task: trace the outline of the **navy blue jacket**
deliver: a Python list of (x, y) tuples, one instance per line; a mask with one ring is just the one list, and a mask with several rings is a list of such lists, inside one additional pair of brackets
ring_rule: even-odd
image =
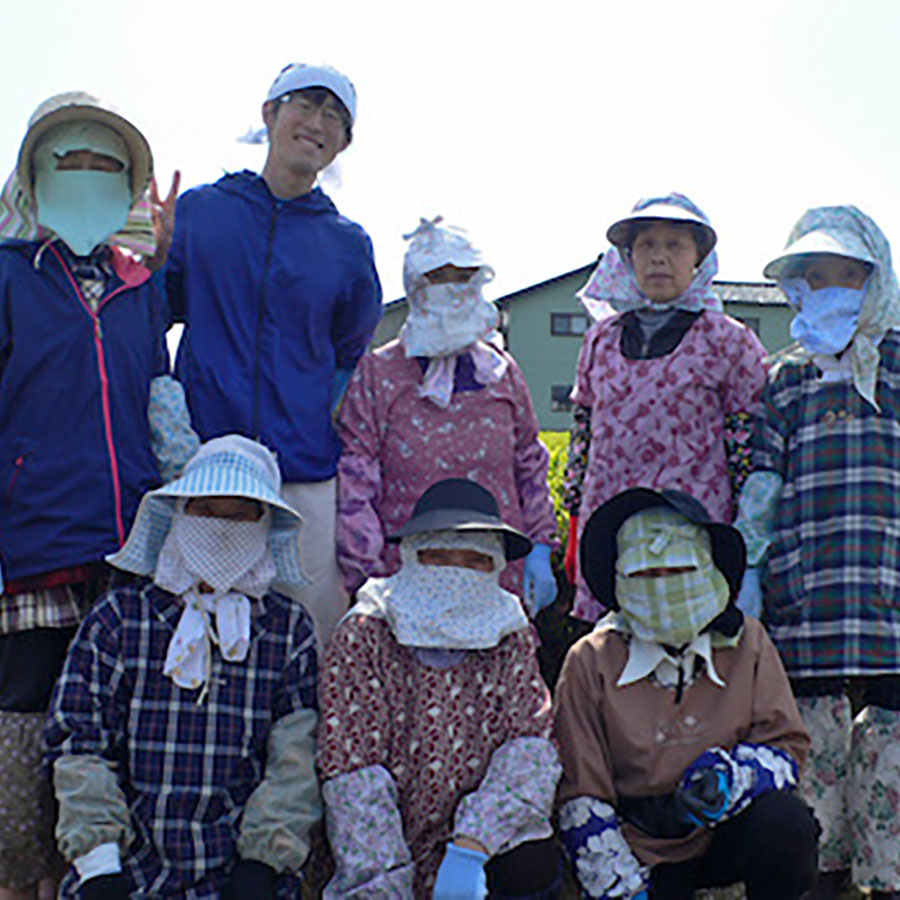
[(165, 331), (167, 316), (163, 292), (147, 270), (122, 254), (113, 253), (114, 273), (96, 314), (85, 300), (63, 256), (52, 243), (38, 255), (38, 243), (15, 241), (0, 245), (0, 559), (6, 581), (98, 561), (123, 543), (142, 494), (161, 482), (152, 451), (147, 413), (151, 379), (168, 371)]
[(319, 189), (285, 202), (276, 198), (259, 175), (243, 171), (185, 193), (178, 201), (175, 234), (165, 276), (170, 309), (186, 325), (176, 360), (176, 374), (184, 385), (194, 427), (203, 441), (230, 432), (257, 439), (277, 453), (285, 482), (325, 481), (335, 475), (341, 445), (331, 423), (331, 398), (336, 369), (352, 369), (366, 348), (381, 314), (381, 290), (374, 264), (370, 240), (361, 227), (339, 215), (331, 200)]

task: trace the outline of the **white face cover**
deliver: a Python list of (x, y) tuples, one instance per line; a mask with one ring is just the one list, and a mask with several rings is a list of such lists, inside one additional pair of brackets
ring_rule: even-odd
[(481, 272), (465, 283), (422, 284), (410, 296), (409, 314), (399, 337), (408, 356), (440, 357), (453, 355), (489, 335), (499, 325), (499, 313), (496, 306), (483, 298), (482, 289), (487, 277)]
[[(111, 128), (94, 123), (76, 123), (63, 124), (49, 131), (38, 144), (33, 154), (34, 194), (39, 224), (53, 231), (79, 256), (86, 256), (96, 247), (124, 227), (132, 202), (129, 169), (129, 157), (123, 141)], [(57, 169), (58, 160), (74, 150), (87, 150), (113, 158), (123, 163), (123, 169), (117, 172)]]
[(835, 355), (846, 349), (856, 332), (865, 295), (865, 286), (859, 289), (836, 286), (831, 286), (812, 291), (806, 279), (799, 278), (782, 281), (782, 288), (791, 301), (799, 310), (790, 327), (791, 336), (812, 354)]

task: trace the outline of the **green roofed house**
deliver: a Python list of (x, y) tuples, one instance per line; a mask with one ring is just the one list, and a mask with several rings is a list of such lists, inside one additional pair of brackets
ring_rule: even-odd
[[(583, 287), (596, 264), (592, 263), (498, 298), (496, 302), (501, 312), (501, 328), (507, 347), (519, 364), (527, 380), (542, 430), (560, 431), (568, 429), (571, 423), (569, 393), (572, 388), (577, 358), (584, 334), (590, 323), (589, 317), (575, 295)], [(792, 312), (780, 290), (773, 283), (715, 281), (712, 287), (721, 298), (727, 313), (755, 330), (770, 355), (790, 344), (789, 328)], [(406, 299), (402, 298), (385, 305), (383, 317), (374, 337), (373, 346), (378, 346), (397, 336), (406, 314)]]

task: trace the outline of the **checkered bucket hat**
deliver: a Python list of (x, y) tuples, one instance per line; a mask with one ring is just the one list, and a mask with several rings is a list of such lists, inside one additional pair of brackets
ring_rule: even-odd
[(260, 444), (240, 435), (228, 435), (205, 442), (190, 461), (181, 477), (145, 495), (140, 503), (133, 527), (124, 546), (118, 552), (105, 557), (109, 563), (125, 571), (151, 576), (155, 573), (159, 554), (170, 528), (177, 500), (198, 497), (225, 496), (257, 500), (268, 505), (273, 513), (268, 543), (277, 569), (276, 582), (298, 585), (309, 584), (300, 565), (298, 533), (303, 521), (299, 514), (280, 497), (281, 477), (274, 455)]

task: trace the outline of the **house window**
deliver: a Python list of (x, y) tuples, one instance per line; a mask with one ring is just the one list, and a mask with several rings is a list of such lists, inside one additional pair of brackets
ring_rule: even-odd
[(551, 411), (556, 412), (565, 412), (571, 410), (572, 406), (570, 395), (573, 387), (570, 383), (565, 385), (555, 385), (551, 386)]
[(588, 318), (586, 314), (580, 313), (551, 313), (551, 334), (556, 335), (579, 336), (583, 335), (586, 331), (588, 327)]
[(746, 325), (749, 328), (758, 336), (760, 332), (760, 317), (744, 316), (733, 316), (739, 321)]

